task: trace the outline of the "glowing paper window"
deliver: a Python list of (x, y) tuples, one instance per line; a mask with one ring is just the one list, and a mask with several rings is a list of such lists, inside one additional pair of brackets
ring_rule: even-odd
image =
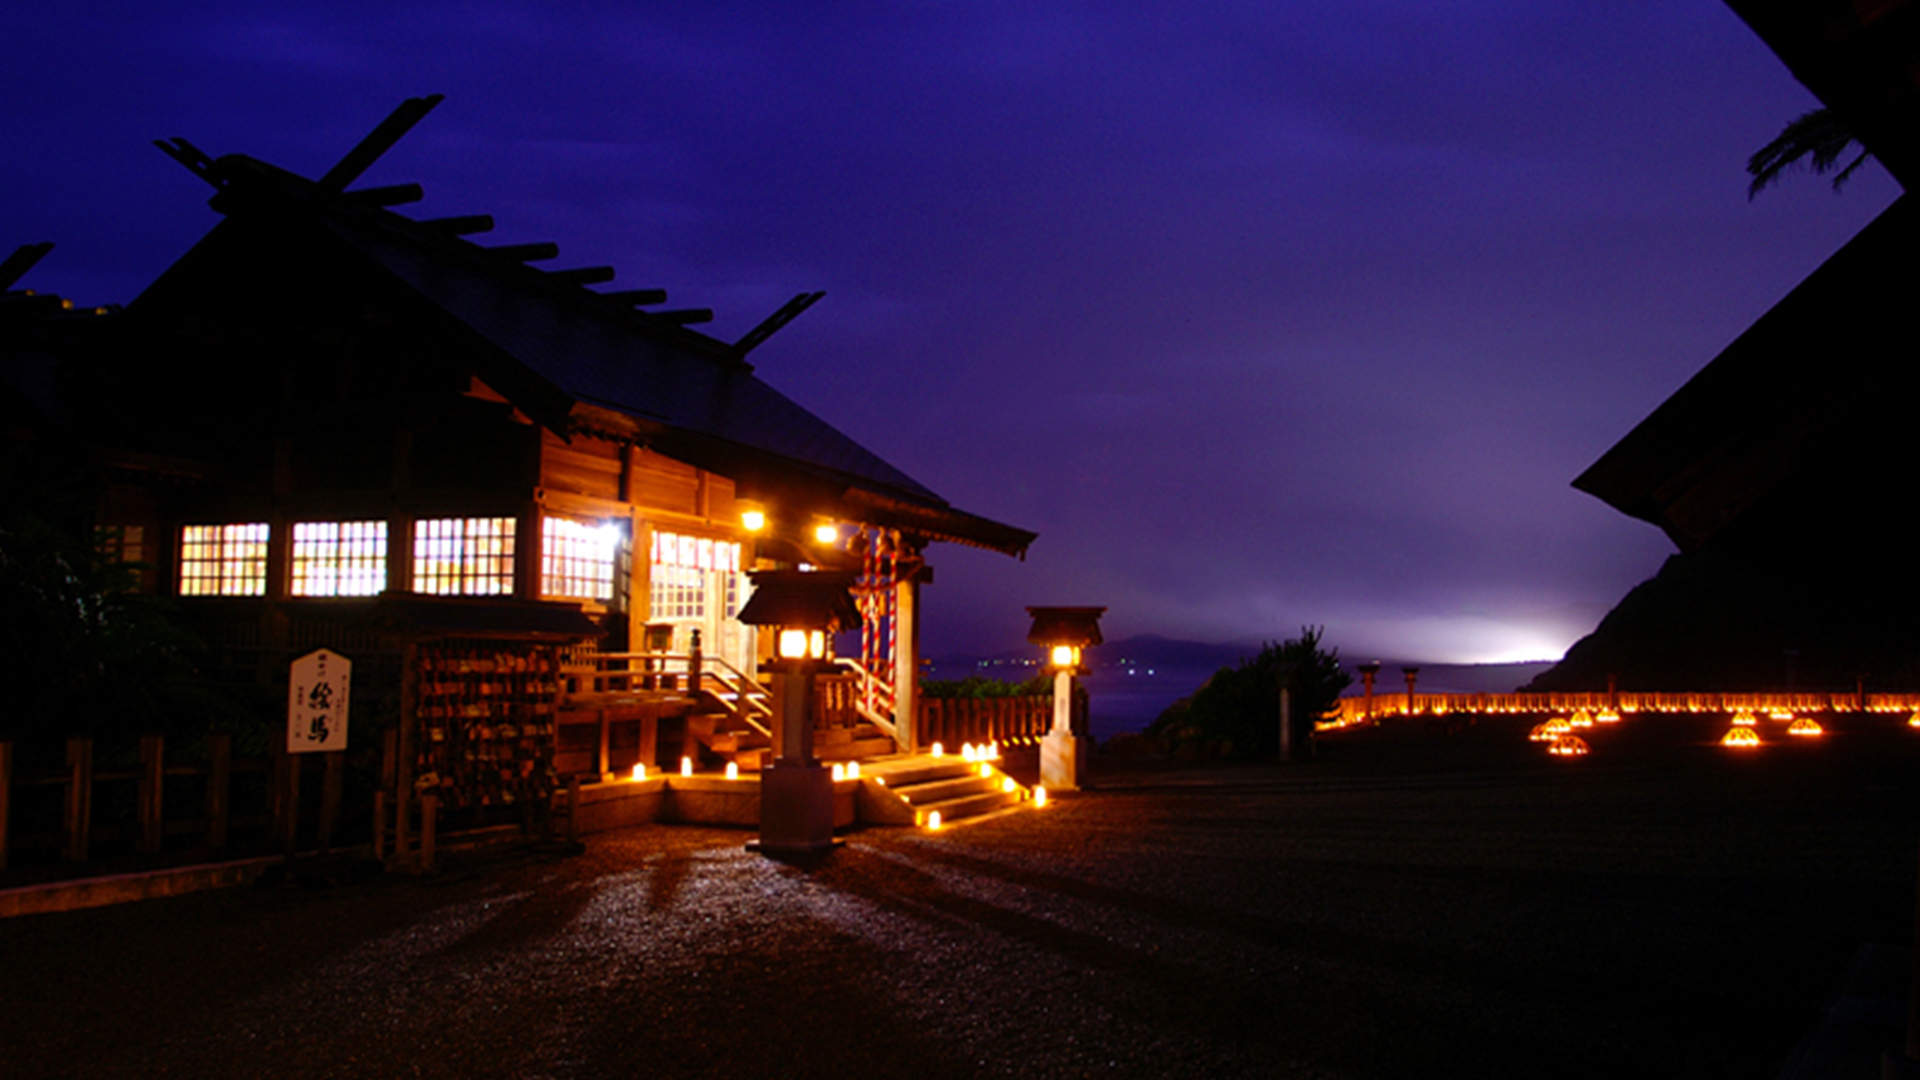
[(516, 520), (512, 518), (454, 518), (415, 521), (413, 543), (413, 588), (416, 592), (443, 595), (509, 595), (513, 594)]
[(269, 526), (265, 523), (185, 526), (181, 535), (179, 593), (184, 596), (259, 596), (265, 594)]
[(738, 584), (730, 579), (740, 571), (741, 547), (738, 543), (657, 531), (653, 535), (651, 582), (651, 618), (657, 621), (706, 621), (709, 611), (723, 606), (728, 617), (737, 611)]
[(291, 557), (291, 594), (296, 596), (335, 597), (376, 595), (385, 589), (387, 569), (387, 526), (385, 521), (359, 521), (351, 522), (307, 522), (294, 524)]
[(593, 525), (558, 517), (545, 517), (542, 530), (542, 594), (551, 597), (565, 597), (604, 601), (612, 597), (615, 561), (621, 532), (617, 524)]

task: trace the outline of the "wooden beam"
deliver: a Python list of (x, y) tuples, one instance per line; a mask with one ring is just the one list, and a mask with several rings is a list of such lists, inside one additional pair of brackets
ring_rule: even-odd
[(709, 309), (681, 309), (645, 313), (655, 318), (680, 325), (684, 325), (711, 322), (713, 318), (713, 312)]
[(535, 242), (522, 244), (505, 245), (483, 248), (486, 252), (519, 262), (529, 262), (550, 260), (558, 257), (559, 251), (558, 244), (551, 242)]
[(418, 98), (409, 98), (398, 107), (316, 183), (323, 189), (339, 193), (361, 175), (416, 124), (444, 99), (444, 95), (436, 94)]
[(55, 246), (51, 241), (32, 244), (25, 244), (15, 249), (4, 261), (0, 261), (0, 292), (8, 289), (21, 278)]
[(667, 294), (664, 289), (635, 289), (602, 292), (597, 295), (611, 302), (625, 306), (636, 307), (658, 304), (666, 302)]
[(769, 338), (825, 295), (824, 291), (798, 294), (735, 342), (733, 346), (736, 356), (742, 357)]
[(560, 283), (582, 286), (610, 281), (616, 276), (615, 268), (607, 266), (596, 266), (547, 271), (547, 277)]
[(450, 236), (461, 236), (493, 231), (496, 222), (491, 214), (474, 215), (455, 216), (418, 220), (416, 224), (431, 231)]
[(366, 188), (345, 192), (342, 196), (352, 201), (367, 205), (384, 207), (422, 201), (425, 192), (419, 183), (400, 184)]

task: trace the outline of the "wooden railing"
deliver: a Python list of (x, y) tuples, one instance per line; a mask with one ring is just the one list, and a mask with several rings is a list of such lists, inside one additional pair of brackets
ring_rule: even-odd
[[(99, 842), (131, 839), (134, 852), (142, 856), (159, 856), (168, 836), (196, 836), (196, 845), (217, 853), (227, 849), (232, 829), (268, 826), (268, 835), (289, 852), (293, 850), (300, 819), (300, 777), (305, 758), (319, 758), (322, 775), (317, 839), (322, 849), (329, 847), (340, 818), (345, 754), (287, 754), (280, 748), (267, 757), (233, 758), (231, 736), (216, 733), (208, 737), (206, 759), (195, 763), (168, 762), (164, 738), (155, 734), (140, 738), (137, 763), (132, 769), (96, 769), (94, 740), (75, 736), (66, 741), (66, 767), (57, 773), (15, 775), (12, 744), (0, 741), (0, 870), (6, 870), (13, 848), (58, 846), (61, 862), (84, 863), (93, 858)], [(58, 836), (16, 836), (21, 821), (17, 809), (24, 788), (62, 787)], [(131, 829), (104, 827), (95, 820), (100, 788), (128, 783), (135, 787)], [(232, 812), (234, 775), (265, 772), (268, 776), (268, 814), (236, 815)], [(203, 778), (203, 801), (189, 809), (189, 816), (166, 816), (173, 807), (164, 800), (168, 777)]]
[(763, 686), (719, 657), (702, 653), (626, 652), (622, 653), (584, 653), (564, 658), (561, 668), (563, 702), (581, 703), (589, 699), (663, 693), (710, 696), (728, 707), (736, 719), (763, 734), (770, 734), (771, 706)]
[(1438, 715), (1452, 713), (1487, 714), (1540, 714), (1615, 709), (1623, 713), (1730, 713), (1748, 709), (1757, 713), (1782, 710), (1798, 714), (1828, 712), (1874, 712), (1908, 714), (1920, 709), (1920, 694), (1862, 694), (1858, 692), (1590, 692), (1479, 694), (1429, 694), (1379, 693), (1372, 695), (1370, 708), (1364, 695), (1341, 697), (1335, 711), (1318, 726), (1323, 728), (1353, 725), (1378, 718)]
[(846, 676), (848, 689), (844, 698), (835, 698), (835, 708), (849, 711), (897, 741), (899, 736), (895, 722), (897, 710), (894, 686), (866, 669), (858, 661), (843, 659), (837, 662)]
[(993, 741), (1005, 744), (1017, 744), (1034, 741), (1047, 732), (1053, 721), (1053, 700), (1051, 695), (968, 698), (920, 698), (917, 718), (919, 745), (925, 747), (939, 741), (951, 752), (966, 743), (978, 744)]

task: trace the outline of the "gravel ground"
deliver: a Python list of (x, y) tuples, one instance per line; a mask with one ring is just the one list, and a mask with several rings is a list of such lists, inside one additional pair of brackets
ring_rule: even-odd
[(741, 831), (650, 827), (590, 837), (584, 856), (521, 851), (461, 856), (438, 874), (236, 890), (0, 923), (0, 1077), (1027, 1077), (1774, 1076), (1835, 997), (1863, 944), (1911, 942), (1920, 815), (1920, 739), (1891, 719), (1848, 718), (1820, 745), (1774, 743), (1744, 758), (1711, 746), (1725, 719), (1647, 718), (1596, 733), (1591, 758), (1554, 762), (1523, 741), (1521, 720), (1491, 720), (1450, 738), (1405, 725), (1333, 735), (1310, 765), (1107, 765), (1093, 793), (935, 834), (866, 830), (816, 866), (787, 865), (744, 852)]

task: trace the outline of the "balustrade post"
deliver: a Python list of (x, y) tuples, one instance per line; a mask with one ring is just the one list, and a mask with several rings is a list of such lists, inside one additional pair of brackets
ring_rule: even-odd
[(217, 853), (227, 846), (229, 818), (232, 747), (231, 735), (224, 733), (208, 735), (209, 759), (206, 784), (206, 810), (208, 822), (205, 844)]
[(690, 634), (690, 647), (688, 665), (687, 694), (696, 694), (701, 690), (703, 660), (702, 633), (699, 628), (693, 628)]
[(161, 735), (147, 735), (141, 737), (139, 746), (140, 768), (137, 793), (138, 853), (144, 855), (156, 855), (160, 852), (163, 840), (163, 807), (164, 741)]
[(67, 762), (68, 772), (64, 813), (66, 841), (63, 857), (67, 862), (83, 862), (87, 860), (90, 835), (93, 774), (93, 747), (91, 738), (69, 737), (67, 744)]

